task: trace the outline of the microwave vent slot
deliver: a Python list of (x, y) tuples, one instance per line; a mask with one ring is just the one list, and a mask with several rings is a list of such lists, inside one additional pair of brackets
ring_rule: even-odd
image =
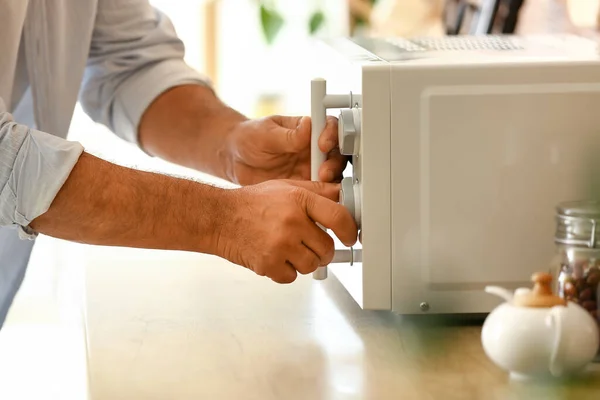
[(395, 45), (405, 51), (415, 52), (416, 51), (424, 52), (431, 51), (491, 51), (507, 51), (524, 50), (523, 46), (516, 40), (499, 36), (470, 36), (467, 37), (422, 38), (406, 39), (395, 39), (397, 38), (388, 39), (388, 42)]

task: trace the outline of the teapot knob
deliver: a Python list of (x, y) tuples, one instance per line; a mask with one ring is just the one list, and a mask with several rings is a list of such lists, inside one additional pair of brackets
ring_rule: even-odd
[(553, 279), (552, 274), (541, 272), (532, 274), (532, 280), (535, 284), (534, 290), (536, 288), (545, 294), (552, 294), (551, 290), (550, 285)]
[(524, 307), (548, 308), (559, 305), (566, 306), (567, 304), (566, 300), (553, 294), (551, 286), (551, 283), (553, 279), (552, 275), (548, 273), (539, 272), (533, 274), (531, 279), (534, 283), (533, 289), (528, 293), (523, 293), (515, 294), (513, 302), (514, 305)]
[(552, 275), (548, 273), (539, 272), (532, 275), (532, 280), (534, 283), (533, 292), (536, 294), (546, 296), (552, 296), (553, 294), (551, 287), (551, 284), (553, 279)]

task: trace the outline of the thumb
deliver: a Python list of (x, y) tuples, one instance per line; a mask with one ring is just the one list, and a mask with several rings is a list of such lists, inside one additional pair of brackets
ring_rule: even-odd
[(311, 129), (310, 118), (306, 117), (274, 117), (273, 120), (278, 126), (277, 133), (277, 137), (282, 140), (277, 140), (278, 151), (293, 153), (297, 153), (308, 148), (310, 144)]
[(339, 192), (342, 184), (337, 183), (321, 182), (315, 181), (311, 181), (291, 180), (288, 181), (291, 185), (303, 188), (309, 191), (318, 195), (329, 199), (336, 202), (339, 200)]
[[(357, 227), (353, 217), (344, 206), (336, 202), (334, 198), (327, 199), (326, 196), (310, 195), (306, 197), (305, 205), (307, 216), (314, 222), (319, 224), (324, 227), (333, 231), (338, 238), (348, 247), (352, 246), (356, 243), (357, 231)], [(325, 191), (328, 191), (329, 184), (323, 184), (320, 186), (325, 186)]]

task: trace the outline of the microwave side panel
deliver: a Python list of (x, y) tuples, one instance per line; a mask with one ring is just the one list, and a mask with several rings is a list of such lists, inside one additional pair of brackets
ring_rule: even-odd
[[(358, 156), (353, 156), (353, 164), (345, 171), (344, 176), (352, 176), (359, 185), (360, 191), (361, 231), (362, 241), (357, 243), (355, 248), (362, 249), (362, 261), (352, 264), (331, 264), (328, 268), (361, 308), (372, 310), (391, 310), (392, 295), (391, 258), (391, 200), (390, 177), (390, 67), (387, 62), (376, 63), (354, 64), (345, 66), (350, 70), (358, 73), (361, 85), (357, 92), (362, 95), (361, 132)], [(341, 87), (352, 88), (350, 81), (340, 82), (339, 77), (350, 78), (344, 67), (335, 74), (327, 75), (328, 94), (348, 93)], [(337, 246), (344, 246), (336, 240)], [(329, 87), (336, 89), (330, 92)]]
[(600, 66), (598, 62), (524, 63), (451, 66), (422, 66), (396, 65), (392, 67), (391, 94), (392, 212), (393, 310), (401, 314), (424, 313), (487, 313), (501, 301), (483, 291), (486, 285), (497, 285), (512, 290), (518, 287), (531, 287), (530, 278), (533, 272), (549, 270), (556, 250), (553, 242), (556, 204), (565, 201), (600, 197)]
[[(390, 162), (389, 155), (390, 143), (390, 64), (378, 59), (348, 41), (318, 43), (314, 75), (326, 80), (327, 94), (338, 95), (352, 92), (362, 95), (361, 132), (358, 156), (353, 156), (353, 164), (348, 166), (344, 172), (344, 177), (352, 177), (359, 182), (361, 197), (362, 243), (357, 241), (355, 248), (363, 251), (362, 262), (331, 264), (327, 267), (332, 276), (328, 279), (337, 279), (362, 309), (391, 310), (391, 245)], [(327, 114), (338, 118), (340, 109), (328, 109)], [(337, 248), (345, 247), (331, 231)]]
[(362, 128), (359, 163), (361, 179), (360, 185), (362, 218), (362, 253), (363, 309), (391, 310), (392, 291), (391, 210), (391, 123), (390, 63), (371, 63), (363, 66), (362, 91)]

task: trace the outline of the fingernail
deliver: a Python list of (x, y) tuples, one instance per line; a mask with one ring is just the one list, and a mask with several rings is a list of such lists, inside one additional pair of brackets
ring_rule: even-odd
[(306, 117), (301, 117), (299, 121), (297, 127), (298, 128), (303, 125), (304, 121), (305, 121)]

